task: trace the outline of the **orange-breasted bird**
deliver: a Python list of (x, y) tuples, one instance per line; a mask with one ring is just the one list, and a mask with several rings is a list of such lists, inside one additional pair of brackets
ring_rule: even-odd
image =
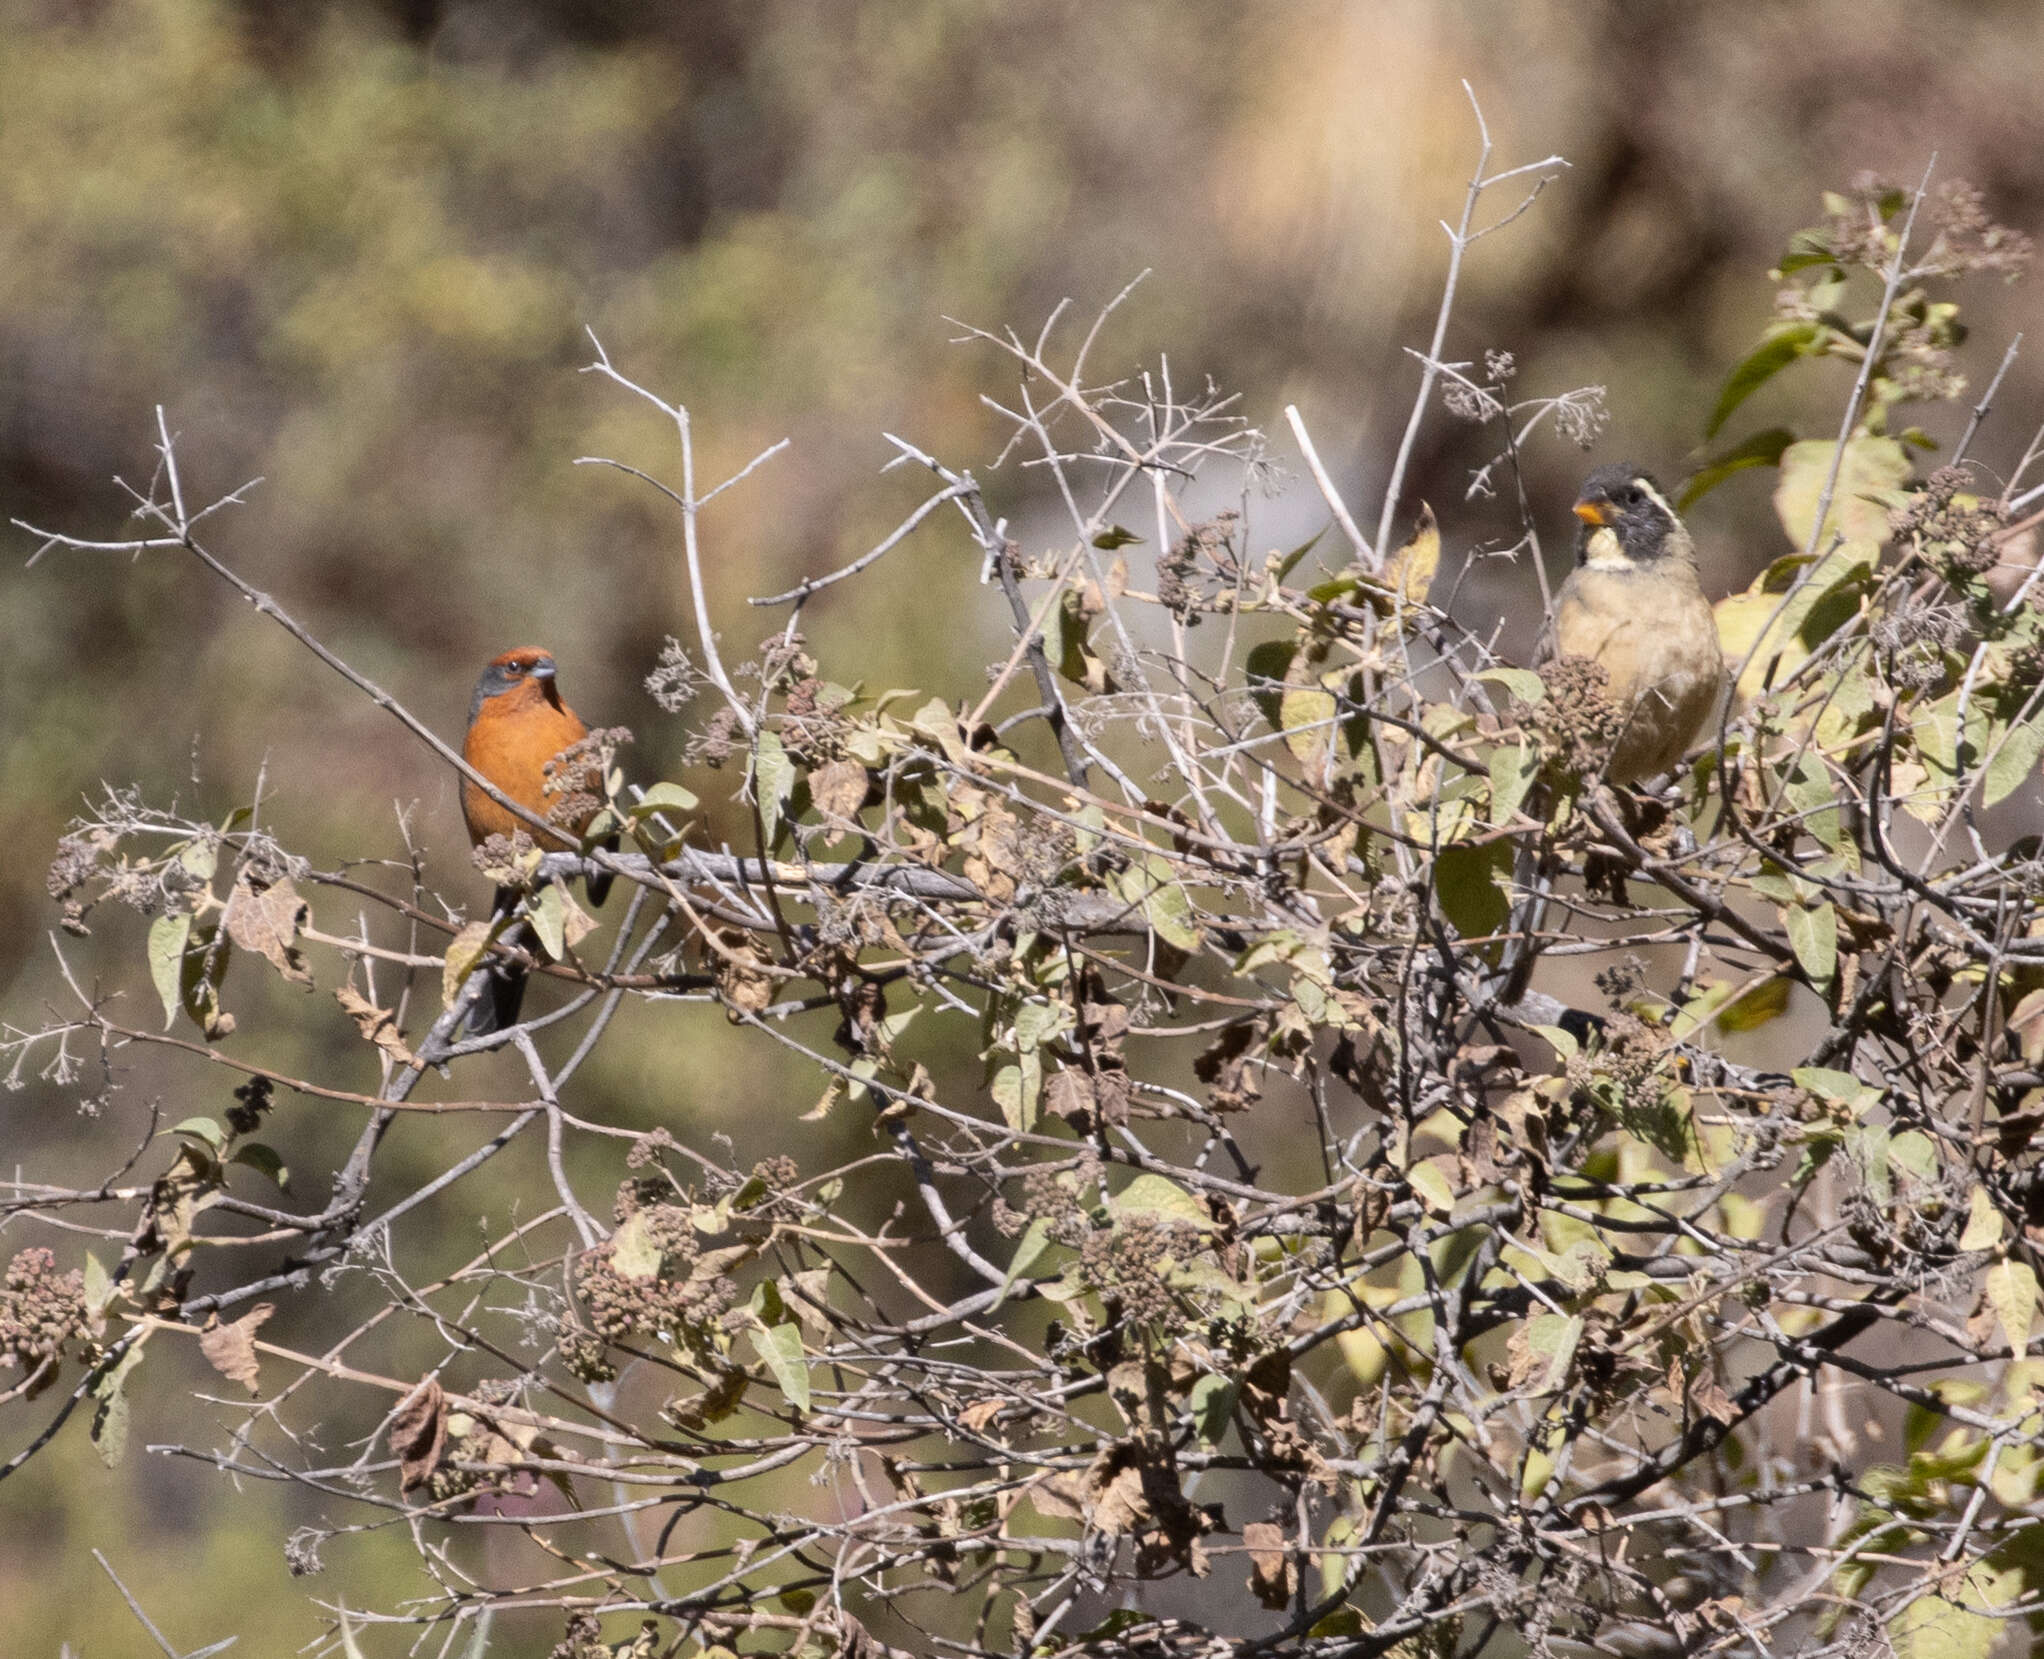
[[(558, 824), (562, 833), (550, 834), (516, 817), (470, 780), (464, 780), (461, 803), (472, 842), (479, 846), (493, 834), (510, 838), (522, 832), (544, 851), (571, 851), (598, 808), (594, 799), (564, 814), (558, 810), (568, 798), (561, 790), (548, 790), (547, 764), (588, 735), (585, 724), (560, 698), (554, 657), (542, 647), (522, 647), (504, 652), (488, 664), (474, 689), (463, 751), (464, 760), (497, 789), (538, 817)], [(479, 1035), (516, 1023), (524, 989), (524, 972), (502, 963), (492, 983), (492, 995), (471, 1014), (468, 1030)], [(508, 914), (517, 901), (520, 889), (499, 887), (495, 896), (493, 914)], [(591, 903), (601, 904), (611, 878), (601, 874), (587, 883)]]

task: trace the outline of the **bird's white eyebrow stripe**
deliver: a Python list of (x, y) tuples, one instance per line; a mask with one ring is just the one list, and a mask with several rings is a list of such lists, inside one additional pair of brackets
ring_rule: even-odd
[(1640, 490), (1673, 521), (1679, 522), (1679, 516), (1673, 507), (1661, 494), (1649, 479), (1641, 475), (1631, 481)]

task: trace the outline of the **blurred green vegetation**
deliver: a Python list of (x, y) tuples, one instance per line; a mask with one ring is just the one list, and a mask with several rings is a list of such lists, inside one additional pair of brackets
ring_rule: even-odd
[[(678, 480), (672, 431), (582, 367), (593, 328), (623, 373), (693, 409), (704, 483), (786, 436), (794, 447), (711, 509), (704, 542), (727, 657), (742, 659), (773, 621), (742, 602), (857, 555), (921, 498), (923, 480), (878, 476), (891, 430), (960, 465), (989, 464), (1006, 371), (944, 319), (1030, 331), (1068, 294), (1084, 317), (1151, 267), (1095, 362), (1113, 375), (1154, 354), (1241, 391), (1253, 423), (1296, 401), (1367, 523), (1407, 406), (1446, 254), (1435, 220), (1454, 213), (1476, 147), (1462, 76), (1480, 97), (1505, 166), (1558, 150), (1576, 165), (1527, 218), (1471, 257), (1449, 355), (1513, 350), (1525, 392), (1607, 384), (1614, 424), (1601, 456), (1683, 470), (1723, 374), (1770, 314), (1765, 268), (1823, 187), (1869, 168), (1913, 180), (1932, 149), (2009, 223), (2034, 229), (2044, 202), (2044, 112), (2030, 86), (2044, 25), (2028, 0), (1922, 6), (1870, 0), (1699, 8), (1669, 0), (1229, 3), (727, 0), (653, 9), (611, 1), (0, 0), (0, 507), (82, 534), (120, 533), (124, 495), (151, 475), (152, 405), (164, 405), (197, 497), (265, 481), (213, 526), (213, 546), (357, 666), (452, 737), (479, 664), (511, 643), (547, 643), (584, 715), (637, 728), (636, 775), (672, 772), (687, 734), (638, 690), (666, 632), (685, 633), (677, 518), (651, 490), (573, 458), (606, 454)], [(67, 818), (106, 779), (220, 818), (263, 784), (264, 821), (318, 863), (405, 857), (399, 812), (443, 890), (478, 901), (450, 778), (398, 728), (193, 568), (56, 555), (6, 578), (0, 755), (0, 978), (13, 1024), (61, 1001), (39, 871)], [(232, 1493), (198, 1467), (139, 1455), (145, 1441), (206, 1435), (140, 1413), (129, 1462), (109, 1475), (78, 1436), (0, 1490), (0, 1579), (14, 1652), (130, 1650), (139, 1634), (87, 1552), (101, 1546), (162, 1626), (187, 1646), (239, 1632), (245, 1652), (289, 1651), (315, 1628), (279, 1547), (299, 1499)], [(807, 617), (831, 675), (975, 696), (1006, 637), (964, 538), (942, 520)], [(743, 1157), (778, 1148), (815, 1091), (712, 1020), (655, 1020), (639, 1009), (583, 1083), (577, 1110), (609, 1123), (732, 1132)], [(271, 1064), (370, 1081), (345, 1020), (249, 973), (242, 1041)], [(1423, 435), (1412, 492), (1440, 503), (1454, 549), (1510, 534), (1511, 503), (1459, 504), (1478, 439), (1439, 421)], [(1741, 584), (1770, 553), (1763, 485), (1748, 479), (1715, 494), (1698, 524), (1713, 593)], [(91, 1179), (66, 1094), (36, 1086), (0, 1099), (7, 1144)], [(354, 1541), (316, 1593), (390, 1604), (410, 1546), (391, 1532)], [(315, 1200), (356, 1119), (296, 1104), (275, 1132)], [(83, 981), (145, 988), (129, 917), (68, 946)], [(1556, 519), (1585, 462), (1558, 444), (1529, 456), (1537, 507)], [(1461, 591), (1465, 611), (1527, 610), (1529, 574), (1491, 565)], [(440, 1163), (488, 1132), (457, 1121), (407, 1127), (396, 1156)], [(137, 1063), (106, 1110), (139, 1128), (143, 1103), (193, 1079)], [(1816, 374), (1755, 398), (1756, 425), (1820, 405)], [(1967, 314), (1994, 347), (2018, 326), (2008, 295), (1984, 285)], [(741, 837), (728, 776), (703, 786), (712, 836)], [(516, 1202), (517, 1166), (464, 1193), (467, 1212)], [(2038, 406), (2034, 358), (2004, 386), (2004, 409)], [(1978, 451), (2006, 465), (2027, 437), (2012, 417)], [(1030, 485), (1012, 468), (992, 491), (1026, 525)]]

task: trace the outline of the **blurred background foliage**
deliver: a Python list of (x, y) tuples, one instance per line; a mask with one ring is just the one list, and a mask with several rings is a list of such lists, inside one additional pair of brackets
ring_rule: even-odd
[[(891, 430), (960, 466), (992, 461), (1006, 370), (944, 319), (1031, 332), (1063, 296), (1085, 317), (1149, 267), (1095, 361), (1112, 374), (1164, 351), (1182, 377), (1214, 376), (1292, 460), (1278, 410), (1296, 401), (1364, 523), (1371, 523), (1424, 344), (1475, 139), (1466, 76), (1509, 165), (1558, 151), (1575, 165), (1527, 218), (1473, 253), (1447, 355), (1516, 354), (1519, 396), (1606, 385), (1613, 426), (1597, 457), (1687, 471), (1722, 379), (1773, 314), (1768, 267), (1825, 189), (1867, 170), (1913, 182), (1931, 153), (2019, 229), (2044, 221), (2043, 20), (2030, 0), (1933, 5), (1867, 0), (1695, 7), (1672, 0), (1293, 0), (1293, 4), (731, 0), (649, 7), (613, 0), (0, 0), (0, 509), (84, 535), (123, 530), (118, 476), (147, 483), (154, 404), (164, 404), (195, 496), (265, 481), (213, 527), (213, 546), (361, 669), (453, 737), (481, 662), (512, 643), (548, 644), (583, 715), (636, 728), (635, 775), (673, 775), (688, 732), (640, 689), (666, 632), (684, 633), (677, 517), (644, 485), (573, 458), (606, 454), (678, 479), (671, 431), (582, 367), (593, 328), (623, 373), (693, 409), (705, 483), (784, 436), (793, 448), (711, 510), (705, 544), (727, 657), (744, 658), (772, 620), (742, 603), (857, 555), (921, 498), (922, 479), (879, 476)], [(262, 782), (265, 821), (318, 864), (406, 856), (400, 814), (442, 890), (478, 903), (451, 778), (394, 724), (200, 574), (169, 557), (116, 566), (56, 556), (6, 577), (0, 737), (0, 982), (15, 1025), (59, 1002), (41, 867), (68, 818), (106, 779), (221, 819)], [(14, 1652), (133, 1650), (139, 1633), (86, 1552), (103, 1546), (175, 1642), (240, 1633), (247, 1652), (288, 1652), (316, 1628), (279, 1547), (289, 1516), (191, 1466), (138, 1456), (108, 1474), (77, 1436), (0, 1490), (0, 1580)], [(1006, 640), (966, 539), (941, 520), (875, 572), (812, 606), (807, 625), (827, 675), (964, 696)], [(771, 1151), (814, 1092), (703, 1020), (687, 1043), (639, 1009), (583, 1084), (579, 1110), (635, 1129), (675, 1120)], [(249, 972), (241, 1039), (268, 1064), (371, 1086), (351, 1028)], [(1423, 432), (1412, 491), (1441, 507), (1451, 557), (1516, 534), (1513, 503), (1461, 501), (1486, 439), (1440, 418)], [(1734, 479), (1697, 513), (1709, 591), (1730, 591), (1778, 552), (1763, 472)], [(0, 1098), (5, 1136), (53, 1176), (98, 1174), (67, 1098), (35, 1086)], [(1770, 385), (1741, 417), (1830, 431), (1852, 371), (1838, 363)], [(1531, 571), (1493, 561), (1459, 590), (1466, 617), (1506, 614), (1526, 650), (1538, 615)], [(2039, 352), (2017, 363), (1976, 455), (2010, 465), (2042, 403)], [(79, 970), (148, 1000), (131, 917), (71, 946)], [(2026, 297), (1981, 280), (1965, 296), (1984, 384)], [(1529, 455), (1535, 508), (1558, 526), (1586, 459), (1550, 438)], [(278, 1125), (315, 1201), (353, 1122)], [(390, 1535), (354, 1550), (314, 1592), (338, 1600), (410, 1554)], [(1027, 536), (1030, 480), (1013, 466), (988, 485)], [(134, 1117), (154, 1075), (142, 1066), (110, 1109)], [(506, 1166), (477, 1204), (511, 1205), (518, 1169)], [(1964, 406), (1925, 418), (1949, 442)], [(166, 1437), (139, 1406), (135, 1444)]]

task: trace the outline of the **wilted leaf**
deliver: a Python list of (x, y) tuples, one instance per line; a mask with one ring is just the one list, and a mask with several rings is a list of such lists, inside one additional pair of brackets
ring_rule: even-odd
[(1262, 1607), (1279, 1611), (1287, 1606), (1299, 1587), (1298, 1563), (1287, 1547), (1284, 1531), (1271, 1522), (1255, 1522), (1243, 1526), (1242, 1535), (1251, 1563), (1249, 1587)]
[(230, 939), (241, 948), (256, 952), (270, 962), (287, 982), (312, 987), (313, 979), (296, 944), (297, 935), (309, 907), (287, 876), (262, 885), (246, 866), (242, 867), (226, 906), (223, 924)]
[(820, 815), (833, 826), (825, 837), (826, 845), (836, 846), (846, 834), (845, 826), (853, 822), (866, 797), (869, 779), (866, 767), (857, 760), (839, 759), (818, 768), (809, 775), (811, 801)]
[(448, 1411), (444, 1392), (437, 1378), (429, 1375), (401, 1403), (391, 1417), (387, 1437), (392, 1454), (400, 1461), (400, 1492), (410, 1492), (425, 1484), (440, 1463), (446, 1444)]
[(338, 1003), (356, 1024), (362, 1036), (388, 1055), (399, 1065), (416, 1066), (419, 1062), (404, 1042), (392, 1012), (378, 1007), (350, 985), (341, 985), (334, 993)]
[(259, 1368), (254, 1335), (275, 1311), (272, 1304), (258, 1304), (242, 1317), (228, 1324), (211, 1321), (199, 1336), (201, 1353), (215, 1369), (230, 1380), (242, 1383), (252, 1396), (259, 1395)]

